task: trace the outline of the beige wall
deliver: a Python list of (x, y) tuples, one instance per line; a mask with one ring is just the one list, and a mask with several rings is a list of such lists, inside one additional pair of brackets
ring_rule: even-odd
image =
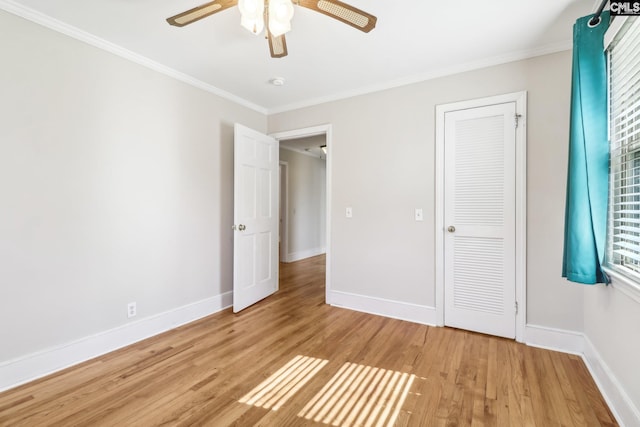
[(233, 122), (238, 122), (265, 132), (267, 117), (0, 10), (0, 52), (2, 56), (0, 70), (0, 321), (0, 362), (108, 330), (128, 322), (125, 305), (132, 300), (138, 303), (138, 320), (232, 290), (232, 198)]
[[(561, 269), (569, 110), (571, 53), (563, 52), (437, 79), (380, 92), (269, 116), (269, 132), (276, 132), (329, 123), (333, 125), (332, 156), (332, 286), (334, 290), (433, 307), (435, 303), (434, 171), (435, 105), (525, 90), (528, 94), (528, 166), (527, 295), (528, 323), (573, 331), (583, 331), (583, 288), (560, 279)], [(425, 222), (415, 222), (412, 212), (418, 207), (425, 209)], [(344, 208), (353, 206), (353, 220), (345, 219)]]

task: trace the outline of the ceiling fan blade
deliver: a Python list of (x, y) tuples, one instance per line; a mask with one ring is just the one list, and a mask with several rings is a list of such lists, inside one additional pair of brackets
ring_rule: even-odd
[(376, 24), (377, 18), (370, 14), (338, 0), (294, 0), (295, 3), (301, 6), (324, 14), (347, 24), (366, 33), (372, 30)]
[(268, 33), (268, 39), (270, 52), (272, 58), (281, 58), (287, 56), (288, 54), (285, 36), (283, 34), (277, 37), (273, 36), (269, 31)]
[(170, 25), (181, 27), (192, 23), (228, 8), (235, 6), (238, 2), (238, 0), (215, 0), (166, 19)]

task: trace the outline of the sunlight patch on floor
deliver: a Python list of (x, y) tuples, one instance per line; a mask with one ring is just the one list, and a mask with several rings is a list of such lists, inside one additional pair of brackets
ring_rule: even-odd
[(326, 360), (298, 355), (279, 370), (272, 375), (239, 400), (239, 402), (267, 409), (277, 410), (316, 374), (323, 367), (329, 362)]
[(298, 416), (312, 421), (338, 426), (393, 426), (414, 380), (416, 375), (356, 364), (346, 363), (330, 381), (312, 399), (300, 412)]

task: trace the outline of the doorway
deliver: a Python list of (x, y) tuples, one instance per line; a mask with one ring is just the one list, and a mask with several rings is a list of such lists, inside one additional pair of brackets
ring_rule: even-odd
[(280, 160), (279, 165), (279, 262), (287, 262), (288, 247), (287, 243), (288, 217), (288, 199), (289, 177), (289, 163), (285, 161)]
[(322, 147), (326, 147), (326, 138), (324, 134), (308, 137), (284, 140), (280, 140), (280, 164), (281, 172), (280, 199), (280, 238), (281, 252), (280, 261), (286, 263), (293, 262), (314, 256), (324, 254), (326, 250), (326, 154)]
[(525, 272), (526, 184), (526, 92), (511, 94), (437, 106), (436, 146), (436, 312), (439, 324), (522, 340), (524, 333), (526, 298)]
[[(330, 304), (330, 276), (331, 254), (330, 236), (331, 164), (331, 125), (322, 125), (313, 127), (277, 133), (270, 135), (280, 142), (283, 155), (280, 164), (280, 177), (288, 181), (280, 184), (281, 193), (280, 205), (284, 215), (281, 215), (280, 237), (281, 251), (281, 262), (293, 262), (325, 253), (325, 302)], [(295, 176), (302, 177), (303, 182), (294, 182)], [(321, 194), (310, 194), (316, 190)], [(296, 165), (296, 160), (302, 163)]]

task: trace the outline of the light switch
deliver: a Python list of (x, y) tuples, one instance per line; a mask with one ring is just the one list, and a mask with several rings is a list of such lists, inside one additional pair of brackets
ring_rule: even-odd
[(346, 218), (352, 218), (353, 214), (352, 212), (352, 208), (351, 207), (347, 207), (346, 210), (345, 215), (346, 213)]
[(418, 221), (423, 221), (423, 210), (420, 208), (416, 208), (415, 211), (415, 220)]

